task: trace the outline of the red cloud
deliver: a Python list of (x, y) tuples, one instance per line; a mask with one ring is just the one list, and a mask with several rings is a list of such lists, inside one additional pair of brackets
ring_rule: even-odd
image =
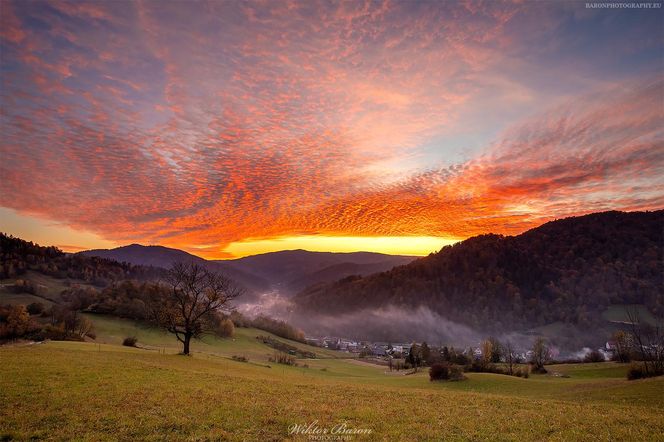
[[(416, 163), (422, 144), (466, 122), (459, 117), (483, 86), (476, 80), (503, 62), (512, 38), (504, 30), (521, 7), (507, 3), (458, 5), (429, 3), (268, 3), (211, 2), (202, 9), (183, 7), (181, 3), (131, 3), (129, 8), (115, 8), (113, 3), (57, 3), (38, 8), (29, 3), (3, 15), (3, 76), (0, 205), (54, 219), (116, 239), (182, 246), (223, 246), (236, 240), (308, 233), (339, 235), (434, 235), (460, 237), (491, 231), (513, 234), (553, 217), (611, 208), (640, 209), (662, 207), (663, 199), (661, 81), (600, 89), (598, 95), (584, 96), (510, 129), (481, 155), (455, 166)], [(26, 29), (20, 18), (34, 18), (52, 25), (47, 29)]]

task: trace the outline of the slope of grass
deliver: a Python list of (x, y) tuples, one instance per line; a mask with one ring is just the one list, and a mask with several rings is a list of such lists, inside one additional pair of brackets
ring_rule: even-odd
[[(45, 305), (49, 305), (61, 302), (60, 293), (73, 285), (77, 285), (85, 287), (93, 287), (92, 285), (82, 280), (70, 279), (59, 279), (31, 270), (27, 270), (24, 274), (12, 279), (4, 279), (0, 281), (0, 303), (9, 304), (20, 303), (41, 302)], [(17, 279), (30, 281), (37, 289), (38, 293), (33, 295), (31, 294), (23, 293), (16, 295), (11, 292), (8, 288), (9, 285), (13, 285)]]
[[(270, 356), (274, 354), (274, 349), (258, 341), (255, 337), (260, 335), (273, 337), (275, 339), (306, 351), (314, 352), (318, 358), (347, 358), (349, 354), (311, 346), (279, 337), (258, 329), (237, 327), (233, 338), (220, 338), (210, 335), (205, 335), (202, 339), (192, 341), (192, 347), (193, 351), (218, 354), (230, 357), (234, 355), (247, 357), (251, 360), (266, 362)], [(130, 336), (137, 336), (139, 346), (174, 353), (181, 351), (181, 344), (176, 340), (175, 336), (159, 329), (134, 321), (103, 315), (86, 314), (85, 316), (93, 322), (96, 334), (96, 342), (108, 344), (121, 344), (124, 338)]]
[(80, 343), (49, 342), (41, 345), (2, 347), (0, 353), (3, 372), (0, 381), (0, 436), (27, 439), (32, 437), (51, 440), (261, 440), (307, 439), (288, 434), (289, 425), (316, 422), (322, 428), (345, 422), (350, 427), (372, 429), (372, 435), (356, 436), (351, 440), (664, 440), (664, 378), (629, 382), (612, 377), (616, 366), (607, 363), (608, 376), (591, 378), (575, 377), (574, 373), (585, 369), (570, 366), (571, 378), (540, 376), (522, 379), (486, 374), (471, 374), (467, 381), (455, 383), (430, 383), (424, 373), (408, 376), (385, 375), (383, 368), (334, 359), (312, 361), (308, 369), (283, 366), (266, 367), (237, 362), (210, 354), (198, 354), (188, 357), (117, 346)]

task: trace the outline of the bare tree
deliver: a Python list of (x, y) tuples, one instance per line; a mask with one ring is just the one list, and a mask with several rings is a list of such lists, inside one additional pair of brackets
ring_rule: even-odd
[(615, 344), (615, 358), (619, 362), (625, 363), (626, 362), (630, 362), (632, 345), (632, 337), (628, 334), (622, 330), (618, 330), (611, 336)]
[(514, 355), (514, 351), (512, 345), (510, 341), (507, 341), (506, 344), (505, 348), (506, 354), (506, 362), (508, 363), (509, 373), (511, 375), (513, 375)]
[(481, 342), (481, 351), (482, 353), (480, 361), (482, 368), (484, 369), (489, 366), (492, 360), (492, 356), (494, 349), (494, 344), (491, 338), (485, 340)]
[(230, 301), (242, 295), (242, 290), (236, 286), (232, 280), (220, 274), (211, 271), (202, 266), (192, 263), (175, 263), (167, 273), (164, 284), (168, 289), (163, 297), (152, 302), (149, 309), (151, 318), (157, 325), (174, 334), (183, 345), (183, 354), (188, 355), (190, 351), (190, 344), (191, 338), (198, 338), (206, 331), (210, 330), (213, 323), (212, 319), (217, 312), (229, 309)]
[(642, 360), (646, 376), (654, 376), (664, 374), (664, 322), (657, 317), (654, 325), (641, 322), (638, 311), (636, 307), (631, 308), (627, 307), (626, 312), (633, 338), (638, 349)]

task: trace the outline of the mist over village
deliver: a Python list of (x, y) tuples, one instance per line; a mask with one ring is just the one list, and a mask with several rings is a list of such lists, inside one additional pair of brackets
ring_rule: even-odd
[(161, 441), (664, 441), (664, 12), (661, 2), (476, 0), (0, 0), (0, 440)]

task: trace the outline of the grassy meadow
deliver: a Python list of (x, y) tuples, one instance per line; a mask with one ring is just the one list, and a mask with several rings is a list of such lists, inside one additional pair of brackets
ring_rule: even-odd
[[(625, 381), (626, 366), (612, 363), (555, 365), (548, 368), (557, 375), (533, 375), (528, 379), (470, 372), (464, 382), (430, 383), (426, 371), (411, 375), (385, 372), (386, 368), (342, 358), (345, 354), (291, 343), (316, 352), (319, 358), (300, 361), (298, 368), (266, 362), (273, 350), (254, 338), (265, 331), (238, 328), (234, 339), (207, 338), (194, 343), (194, 356), (177, 356), (177, 341), (162, 332), (126, 321), (93, 315), (99, 343), (58, 342), (0, 346), (0, 439), (11, 440), (308, 440), (308, 435), (289, 434), (291, 425), (317, 422), (318, 427), (330, 429), (344, 422), (348, 428), (371, 429), (371, 434), (351, 435), (350, 440), (664, 440), (664, 378)], [(136, 335), (144, 348), (131, 348), (118, 345), (126, 335)], [(232, 360), (233, 354), (249, 357), (249, 364)]]

